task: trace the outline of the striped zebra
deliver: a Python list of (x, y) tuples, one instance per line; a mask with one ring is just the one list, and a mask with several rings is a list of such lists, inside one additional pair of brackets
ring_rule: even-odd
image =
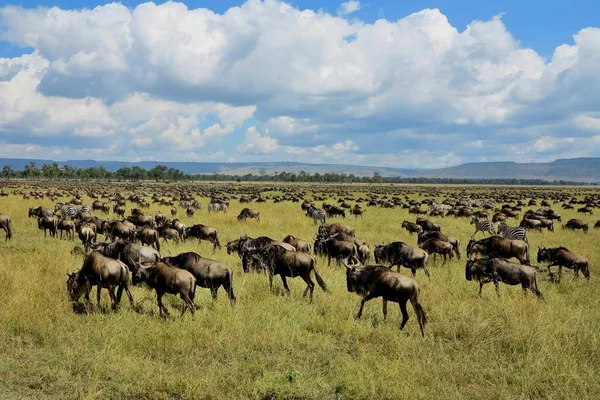
[(511, 227), (507, 225), (503, 222), (499, 222), (497, 229), (499, 234), (506, 238), (511, 239), (517, 239), (522, 240), (528, 244), (527, 233), (526, 228), (520, 227)]
[(227, 205), (222, 203), (209, 203), (207, 208), (208, 212), (217, 212), (222, 211), (225, 213), (227, 213)]
[(90, 207), (86, 205), (75, 205), (60, 203), (56, 203), (54, 212), (60, 211), (63, 218), (69, 217), (73, 220), (80, 212), (85, 213), (90, 213)]
[(311, 207), (307, 209), (306, 214), (306, 216), (312, 218), (315, 224), (319, 221), (321, 225), (325, 225), (327, 215), (325, 211), (321, 209), (317, 209), (311, 206)]
[(473, 235), (471, 236), (475, 236), (478, 231), (480, 231), (484, 233), (487, 232), (491, 234), (491, 235), (495, 235), (496, 233), (494, 229), (494, 226), (492, 222), (488, 220), (484, 220), (480, 221), (476, 218), (478, 217), (473, 217), (470, 223), (475, 225), (475, 231)]

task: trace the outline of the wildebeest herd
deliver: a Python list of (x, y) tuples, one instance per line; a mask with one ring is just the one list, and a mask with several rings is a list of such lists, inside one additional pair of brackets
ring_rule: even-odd
[[(57, 189), (26, 190), (16, 187), (11, 192), (31, 202), (44, 198), (69, 200), (55, 203), (51, 209), (33, 203), (27, 214), (47, 236), (72, 240), (77, 236), (84, 247), (73, 249), (85, 257), (81, 268), (75, 272), (68, 271), (67, 287), (70, 300), (77, 303), (83, 295), (87, 311), (92, 309), (90, 297), (93, 286), (97, 286), (97, 302), (100, 306), (102, 288), (108, 291), (113, 308), (118, 309), (124, 291), (132, 307), (137, 308), (129, 286), (144, 284), (155, 291), (160, 315), (170, 314), (162, 299), (165, 294), (178, 294), (183, 301), (182, 316), (187, 310), (194, 315), (196, 287), (207, 288), (215, 301), (220, 287), (224, 289), (232, 305), (237, 301), (234, 291), (234, 267), (218, 260), (217, 252), (222, 249), (218, 228), (198, 223), (188, 226), (176, 217), (181, 208), (189, 218), (202, 210), (202, 203), (196, 198), (210, 198), (206, 211), (227, 217), (230, 204), (298, 202), (298, 212), (306, 216), (306, 223), (315, 227), (314, 237), (301, 239), (293, 234), (294, 226), (285, 226), (289, 233), (280, 240), (265, 236), (251, 237), (242, 233), (225, 244), (227, 254), (238, 254), (243, 273), (257, 272), (266, 274), (271, 290), (275, 275), (280, 275), (285, 292), (290, 293), (287, 278), (299, 277), (307, 284), (303, 294), (313, 301), (315, 282), (324, 292), (332, 293), (319, 271), (318, 259), (345, 267), (347, 290), (363, 297), (356, 318), (361, 318), (364, 304), (369, 300), (382, 296), (384, 318), (387, 314), (387, 301), (398, 303), (402, 314), (401, 330), (408, 320), (406, 305), (410, 300), (423, 335), (427, 319), (416, 277), (417, 270), (422, 269), (429, 282), (433, 282), (430, 269), (441, 259), (442, 265), (454, 258), (460, 260), (465, 249), (465, 279), (479, 282), (479, 295), (485, 283), (493, 283), (499, 296), (499, 284), (518, 285), (543, 300), (538, 281), (538, 274), (547, 270), (556, 282), (560, 281), (563, 267), (590, 279), (590, 261), (564, 247), (537, 247), (537, 269), (531, 265), (529, 231), (556, 233), (554, 221), (563, 222), (557, 207), (567, 210), (575, 209), (583, 215), (592, 215), (600, 200), (598, 193), (574, 197), (567, 192), (538, 192), (489, 190), (471, 193), (448, 193), (426, 187), (412, 193), (385, 186), (357, 193), (346, 187), (334, 187), (310, 192), (300, 187), (202, 186), (194, 191), (185, 186), (171, 187), (158, 185), (149, 187), (154, 193), (132, 193), (127, 196), (95, 187), (69, 186)], [(393, 209), (402, 208), (417, 216), (414, 221), (403, 220), (396, 228), (399, 234), (403, 229), (416, 240), (414, 245), (400, 241), (372, 244), (367, 243), (350, 223), (341, 223), (346, 217), (369, 218), (364, 207)], [(204, 257), (194, 252), (185, 252), (172, 256), (161, 255), (161, 242), (173, 241), (174, 246), (192, 239), (210, 242), (215, 259)], [(456, 234), (445, 231), (443, 218), (465, 218), (464, 225), (473, 225), (474, 233), (463, 244)], [(245, 223), (259, 224), (270, 215), (245, 206), (237, 216), (241, 232)], [(562, 224), (562, 229), (588, 231), (589, 222), (573, 218)], [(10, 217), (0, 213), (0, 227), (6, 232), (6, 241), (14, 237)], [(170, 207), (170, 218), (160, 211), (149, 213), (150, 203)], [(410, 269), (412, 277), (400, 273), (400, 267)], [(549, 269), (555, 266), (559, 268), (558, 279)], [(326, 203), (336, 197), (338, 205)], [(600, 228), (600, 220), (593, 227)], [(83, 200), (90, 199), (89, 207)]]

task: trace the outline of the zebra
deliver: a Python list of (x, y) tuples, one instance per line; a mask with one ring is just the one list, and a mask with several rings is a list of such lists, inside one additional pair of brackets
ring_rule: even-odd
[(73, 205), (61, 203), (56, 203), (54, 212), (60, 211), (63, 218), (70, 217), (73, 219), (80, 213), (89, 213), (91, 208), (87, 205)]
[(503, 222), (499, 222), (497, 229), (499, 234), (502, 234), (503, 237), (510, 239), (517, 239), (522, 240), (528, 244), (527, 233), (526, 228), (520, 227), (511, 227), (507, 225)]
[(225, 213), (227, 213), (227, 205), (222, 203), (209, 203), (207, 208), (208, 212), (217, 212), (222, 211)]
[(306, 216), (312, 218), (315, 224), (319, 221), (320, 221), (321, 225), (325, 225), (327, 215), (325, 211), (321, 209), (317, 209), (311, 206), (311, 207), (307, 209), (306, 214)]
[(492, 222), (488, 220), (484, 220), (480, 221), (476, 218), (478, 217), (473, 217), (473, 218), (470, 223), (475, 225), (475, 231), (473, 235), (474, 237), (478, 231), (491, 233), (491, 235), (495, 235), (496, 233), (494, 229), (494, 226)]

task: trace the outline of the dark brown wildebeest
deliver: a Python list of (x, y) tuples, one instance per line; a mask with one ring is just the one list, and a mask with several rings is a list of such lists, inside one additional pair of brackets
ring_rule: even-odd
[(102, 202), (98, 200), (95, 200), (92, 204), (92, 210), (96, 211), (100, 211), (102, 208)]
[(39, 206), (36, 208), (30, 207), (29, 210), (28, 215), (30, 218), (34, 217), (49, 217), (54, 216), (54, 212), (52, 209), (41, 207), (43, 206)]
[[(120, 303), (123, 289), (126, 293), (133, 308), (134, 304), (133, 298), (129, 290), (129, 272), (126, 265), (122, 261), (107, 257), (96, 251), (92, 251), (85, 259), (83, 266), (77, 273), (68, 275), (67, 287), (71, 301), (77, 301), (83, 293), (87, 305), (92, 306), (89, 297), (92, 286), (97, 286), (97, 302), (100, 306), (101, 288), (107, 288), (111, 299), (113, 309), (117, 309)], [(118, 286), (116, 297), (114, 291)]]
[(310, 253), (310, 244), (304, 240), (297, 238), (292, 235), (287, 235), (281, 242), (286, 243), (291, 245), (296, 248), (296, 251), (301, 252)]
[(171, 208), (170, 213), (171, 211), (171, 216), (174, 217), (177, 215), (177, 209), (175, 208)]
[(447, 258), (453, 259), (453, 246), (448, 242), (433, 238), (431, 238), (422, 243), (419, 244), (419, 248), (423, 249), (425, 251), (429, 254), (433, 254), (434, 265), (435, 263), (437, 254), (441, 255), (443, 259), (442, 265), (446, 264)]
[(589, 228), (589, 226), (587, 222), (577, 219), (571, 219), (567, 221), (567, 223), (562, 227), (564, 228), (574, 230), (582, 230), (587, 233)]
[(559, 276), (558, 280), (559, 282), (562, 274), (562, 266), (574, 270), (574, 278), (578, 278), (580, 269), (586, 279), (590, 280), (589, 264), (588, 260), (583, 257), (577, 255), (564, 247), (552, 248), (538, 248), (538, 253), (537, 260), (539, 264), (544, 261), (548, 261), (551, 263), (547, 268), (551, 277), (553, 274), (550, 267), (555, 266), (559, 266)]
[(542, 230), (542, 222), (539, 220), (531, 219), (527, 218), (523, 218), (519, 226), (520, 227), (528, 229), (533, 229), (537, 230), (541, 232)]
[(335, 259), (338, 266), (341, 266), (341, 261), (354, 255), (358, 260), (359, 258), (357, 246), (353, 242), (347, 241), (342, 241), (332, 238), (317, 240), (315, 242), (313, 247), (316, 254), (326, 254), (328, 258), (328, 266), (330, 266), (331, 260), (333, 258)]
[(419, 301), (419, 287), (416, 281), (412, 278), (393, 271), (387, 267), (379, 265), (371, 265), (364, 267), (350, 266), (346, 265), (346, 271), (347, 291), (359, 294), (362, 298), (359, 310), (355, 317), (357, 319), (361, 318), (365, 303), (370, 300), (379, 297), (383, 297), (383, 310), (384, 320), (387, 316), (387, 302), (389, 301), (398, 303), (403, 317), (400, 328), (402, 330), (408, 321), (409, 317), (406, 307), (406, 303), (410, 300), (417, 317), (422, 335), (424, 338), (424, 328), (427, 323), (427, 318), (423, 308)]
[(96, 250), (108, 257), (118, 259), (124, 262), (131, 272), (135, 272), (139, 264), (150, 264), (158, 262), (161, 258), (158, 251), (151, 247), (133, 243), (127, 240), (120, 239), (112, 243), (104, 242), (98, 242), (91, 245), (92, 250)]
[(529, 247), (527, 243), (521, 240), (504, 238), (499, 236), (493, 236), (476, 241), (473, 237), (472, 237), (467, 246), (467, 255), (470, 259), (473, 253), (479, 253), (487, 256), (490, 258), (495, 258), (497, 257), (509, 259), (513, 257), (517, 258), (521, 264), (530, 265), (530, 261), (528, 247)]
[(186, 214), (188, 217), (192, 217), (194, 215), (195, 211), (193, 208), (189, 207), (186, 210)]
[(38, 218), (38, 228), (44, 230), (44, 234), (46, 237), (47, 233), (47, 229), (49, 231), (51, 236), (54, 237), (56, 236), (58, 223), (58, 218), (54, 216), (44, 216), (46, 217), (42, 217)]
[(171, 227), (179, 232), (179, 235), (182, 240), (185, 241), (186, 237), (187, 226), (180, 221), (179, 219), (174, 219), (170, 224)]
[(293, 278), (299, 276), (306, 282), (307, 287), (303, 293), (303, 298), (310, 291), (310, 302), (313, 302), (314, 283), (311, 278), (311, 272), (314, 272), (315, 277), (318, 284), (324, 292), (328, 292), (326, 284), (316, 270), (316, 259), (309, 254), (297, 252), (289, 251), (278, 245), (273, 245), (265, 248), (260, 252), (254, 252), (251, 256), (255, 262), (264, 264), (268, 273), (270, 290), (272, 291), (273, 285), (273, 279), (275, 275), (280, 275), (282, 280), (283, 285), (287, 293), (291, 293), (286, 280), (287, 277)]
[(243, 222), (241, 221), (246, 221), (246, 219), (251, 218), (256, 219), (259, 223), (260, 221), (260, 213), (254, 210), (252, 210), (248, 208), (244, 208), (237, 217), (238, 221)]
[(87, 252), (93, 242), (94, 243), (96, 240), (97, 235), (96, 232), (96, 225), (89, 223), (81, 223), (76, 225), (76, 230), (80, 239), (84, 246), (85, 251)]
[(600, 220), (598, 220), (594, 225), (594, 229), (596, 229), (600, 228)]
[(460, 240), (454, 237), (452, 237), (438, 231), (427, 231), (429, 232), (424, 232), (418, 235), (417, 244), (421, 244), (430, 239), (436, 239), (450, 243), (452, 245), (454, 253), (460, 261), (461, 257), (460, 248)]
[(318, 231), (318, 236), (322, 238), (326, 238), (341, 232), (346, 234), (350, 236), (355, 236), (355, 229), (350, 226), (342, 224), (336, 223), (333, 223), (325, 225), (319, 226)]
[(593, 209), (591, 206), (587, 206), (587, 205), (578, 209), (577, 210), (578, 213), (593, 215)]
[(5, 241), (11, 240), (12, 236), (11, 220), (9, 216), (4, 214), (0, 213), (0, 229), (3, 229), (5, 232)]
[(126, 209), (124, 205), (120, 205), (116, 204), (113, 207), (113, 212), (118, 216), (122, 218), (125, 216)]
[(492, 221), (493, 223), (505, 221), (507, 218), (507, 217), (504, 213), (498, 212), (499, 213), (495, 213), (492, 217)]
[(200, 244), (201, 240), (209, 241), (213, 246), (213, 253), (218, 248), (222, 248), (218, 238), (218, 233), (216, 228), (208, 226), (201, 224), (196, 224), (191, 227), (187, 228), (186, 233), (186, 237), (192, 237), (197, 238)]
[(412, 235), (413, 233), (417, 233), (418, 234), (423, 232), (423, 228), (419, 225), (405, 220), (402, 224), (401, 227), (405, 229)]
[(60, 238), (61, 240), (63, 236), (63, 232), (67, 231), (66, 232), (66, 236), (68, 240), (74, 240), (75, 228), (75, 224), (71, 221), (67, 220), (61, 217), (58, 223), (57, 228), (60, 232)]
[(177, 230), (173, 228), (163, 227), (159, 227), (159, 232), (165, 243), (169, 240), (173, 240), (176, 244), (178, 244), (180, 240), (180, 236), (178, 231)]
[(356, 219), (359, 215), (362, 218), (366, 210), (363, 210), (359, 207), (355, 207), (350, 210), (350, 213), (355, 216)]
[(416, 268), (422, 268), (429, 279), (430, 279), (430, 273), (427, 267), (427, 263), (428, 253), (424, 250), (420, 248), (415, 248), (410, 246), (403, 242), (394, 242), (389, 244), (376, 246), (374, 252), (375, 260), (376, 264), (380, 264), (386, 262), (390, 264), (390, 268), (396, 265), (399, 272), (401, 266), (403, 266), (410, 269), (413, 276), (416, 276)]
[(466, 264), (465, 269), (465, 276), (468, 281), (475, 280), (479, 282), (479, 295), (481, 296), (482, 292), (482, 288), (485, 283), (494, 282), (496, 292), (499, 298), (499, 281), (509, 285), (521, 285), (524, 292), (528, 289), (532, 291), (539, 299), (544, 299), (538, 287), (537, 278), (537, 273), (535, 269), (526, 265), (514, 264), (503, 258), (492, 258), (490, 259), (469, 259)]
[(416, 224), (421, 226), (425, 232), (432, 231), (440, 231), (441, 233), (441, 225), (432, 222), (423, 218), (420, 217), (416, 219)]
[(145, 227), (143, 228), (139, 228), (136, 232), (137, 237), (140, 241), (142, 245), (149, 245), (155, 249), (160, 252), (159, 233), (154, 229)]
[(155, 216), (155, 221), (156, 225), (164, 225), (165, 221), (166, 221), (166, 217), (162, 212), (158, 211)]
[(217, 261), (201, 257), (199, 254), (192, 252), (185, 252), (173, 257), (165, 257), (163, 261), (170, 265), (190, 272), (196, 279), (196, 286), (210, 289), (213, 300), (217, 300), (218, 289), (222, 286), (227, 293), (230, 301), (233, 306), (236, 302), (236, 298), (233, 291), (233, 270), (226, 265)]
[(133, 284), (136, 285), (144, 281), (148, 286), (156, 291), (160, 316), (168, 316), (169, 312), (162, 302), (162, 298), (166, 293), (178, 295), (179, 294), (184, 303), (181, 315), (182, 317), (188, 308), (193, 317), (195, 309), (194, 302), (196, 283), (196, 278), (189, 272), (183, 269), (172, 267), (162, 261), (148, 266), (138, 265), (137, 269), (133, 276)]

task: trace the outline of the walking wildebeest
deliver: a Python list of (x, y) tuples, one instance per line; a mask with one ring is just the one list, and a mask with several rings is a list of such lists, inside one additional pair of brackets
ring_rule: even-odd
[(467, 256), (469, 257), (474, 253), (478, 253), (483, 254), (491, 258), (499, 257), (509, 259), (513, 257), (517, 258), (521, 264), (530, 265), (530, 261), (528, 248), (528, 244), (521, 240), (516, 240), (504, 238), (496, 235), (476, 241), (473, 237), (467, 245)]
[(4, 230), (5, 232), (5, 241), (9, 241), (12, 237), (11, 218), (7, 215), (0, 213), (0, 228)]
[(564, 228), (574, 230), (578, 230), (578, 229), (582, 230), (587, 233), (589, 228), (589, 226), (587, 222), (577, 219), (571, 219), (567, 221), (567, 223), (562, 227)]
[(66, 232), (66, 236), (68, 240), (74, 240), (75, 226), (74, 222), (63, 218), (60, 218), (60, 219), (58, 223), (57, 228), (60, 232), (60, 238), (61, 240), (63, 236), (63, 232), (67, 231)]
[(401, 227), (405, 229), (412, 235), (413, 233), (417, 233), (418, 234), (423, 232), (423, 227), (417, 224), (407, 221), (403, 221)]
[(537, 273), (535, 269), (526, 265), (514, 264), (503, 258), (492, 258), (490, 259), (469, 259), (466, 264), (465, 269), (465, 276), (468, 281), (475, 279), (480, 283), (479, 293), (480, 297), (482, 293), (482, 288), (485, 283), (494, 282), (496, 292), (499, 298), (499, 281), (509, 285), (521, 285), (524, 292), (528, 289), (532, 291), (539, 299), (544, 299), (538, 287), (537, 278)]
[(423, 218), (420, 217), (416, 219), (416, 224), (421, 226), (425, 232), (432, 231), (440, 231), (441, 233), (441, 225), (432, 222)]
[(155, 249), (160, 252), (159, 234), (155, 229), (146, 227), (136, 229), (136, 235), (137, 237), (143, 245), (149, 245)]
[(98, 242), (91, 245), (92, 250), (97, 250), (106, 256), (121, 260), (128, 267), (131, 272), (135, 272), (139, 263), (143, 265), (158, 262), (161, 258), (158, 251), (151, 247), (133, 243), (127, 240), (120, 239), (112, 243), (104, 242)]
[[(85, 259), (83, 266), (77, 273), (68, 275), (67, 287), (71, 301), (77, 301), (83, 293), (87, 305), (92, 306), (89, 297), (92, 286), (97, 286), (97, 302), (100, 306), (101, 288), (107, 288), (111, 300), (113, 309), (117, 309), (120, 303), (123, 290), (125, 290), (133, 309), (134, 305), (133, 298), (129, 290), (129, 272), (127, 267), (122, 261), (107, 257), (96, 251), (92, 251)], [(115, 297), (115, 288), (119, 288)]]
[(580, 269), (586, 279), (590, 280), (589, 264), (588, 260), (570, 251), (566, 247), (550, 248), (538, 248), (538, 253), (537, 260), (539, 264), (543, 261), (547, 261), (551, 263), (547, 268), (551, 276), (553, 276), (550, 267), (555, 266), (559, 266), (559, 276), (558, 280), (559, 282), (562, 274), (562, 266), (574, 270), (574, 278), (578, 278)]
[(415, 248), (410, 246), (403, 242), (394, 242), (389, 244), (376, 246), (374, 251), (375, 261), (377, 265), (386, 262), (390, 264), (390, 270), (393, 266), (397, 266), (397, 271), (399, 271), (401, 266), (411, 269), (412, 275), (415, 276), (417, 268), (422, 268), (429, 280), (430, 278), (430, 273), (427, 267), (427, 263), (428, 253), (424, 250), (420, 248)]
[(176, 256), (163, 258), (163, 261), (170, 265), (190, 272), (196, 279), (196, 286), (210, 289), (213, 300), (217, 300), (218, 289), (222, 286), (227, 293), (232, 305), (237, 301), (233, 291), (233, 270), (226, 265), (217, 261), (201, 257), (199, 254), (192, 252), (185, 252)]
[(417, 240), (417, 244), (419, 245), (425, 242), (430, 239), (437, 239), (451, 244), (453, 248), (454, 253), (460, 261), (461, 257), (460, 248), (460, 240), (454, 237), (449, 236), (439, 231), (429, 231), (418, 234)]
[(418, 246), (429, 254), (433, 254), (434, 265), (435, 263), (437, 254), (441, 255), (443, 259), (443, 265), (445, 264), (448, 258), (453, 259), (453, 247), (450, 243), (437, 239), (433, 238), (427, 240), (424, 242), (419, 244)]
[(218, 233), (216, 228), (208, 226), (201, 224), (196, 224), (191, 227), (187, 228), (186, 233), (186, 237), (193, 237), (197, 238), (199, 242), (203, 240), (209, 241), (213, 246), (213, 253), (218, 247), (219, 249), (222, 247), (219, 241), (218, 237)]
[(181, 316), (189, 309), (193, 317), (195, 309), (194, 302), (196, 283), (196, 278), (189, 272), (183, 269), (172, 267), (162, 261), (148, 266), (139, 264), (136, 271), (133, 276), (133, 284), (136, 285), (144, 281), (148, 286), (156, 291), (160, 316), (168, 316), (169, 312), (162, 302), (162, 298), (165, 293), (174, 294), (179, 294), (184, 303)]
[(315, 253), (326, 254), (328, 258), (328, 266), (330, 266), (331, 260), (333, 258), (335, 259), (338, 266), (341, 266), (342, 259), (347, 259), (352, 256), (355, 256), (359, 260), (359, 256), (357, 246), (353, 242), (340, 240), (333, 238), (326, 239), (317, 239), (314, 244), (313, 248)]
[(49, 231), (51, 236), (54, 237), (56, 236), (58, 223), (58, 218), (54, 216), (44, 216), (46, 217), (42, 217), (38, 218), (38, 228), (44, 230), (44, 236), (48, 235), (47, 234), (47, 230)]
[(299, 252), (289, 251), (278, 245), (272, 245), (267, 247), (260, 253), (257, 252), (252, 254), (254, 261), (264, 264), (269, 276), (269, 284), (271, 292), (273, 285), (273, 279), (275, 275), (280, 275), (282, 280), (283, 285), (287, 293), (291, 293), (287, 283), (286, 277), (293, 278), (299, 276), (306, 282), (307, 287), (303, 293), (303, 298), (310, 291), (310, 302), (313, 302), (314, 283), (311, 278), (311, 273), (313, 271), (317, 282), (323, 291), (327, 293), (328, 291), (326, 284), (316, 270), (316, 259), (309, 254)]
[(423, 308), (419, 301), (419, 287), (416, 281), (412, 278), (393, 271), (387, 267), (379, 265), (370, 265), (365, 267), (349, 266), (346, 263), (346, 271), (347, 291), (354, 292), (362, 296), (359, 310), (355, 318), (361, 318), (365, 303), (370, 300), (379, 297), (383, 297), (383, 310), (384, 320), (387, 316), (387, 302), (389, 301), (398, 303), (403, 317), (400, 328), (402, 330), (408, 321), (409, 317), (406, 307), (407, 300), (410, 300), (417, 317), (422, 335), (424, 338), (424, 328), (427, 322), (427, 318)]

